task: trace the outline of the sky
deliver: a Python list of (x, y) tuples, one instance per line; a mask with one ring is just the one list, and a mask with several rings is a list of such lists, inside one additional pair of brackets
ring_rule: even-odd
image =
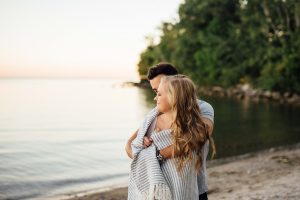
[(138, 79), (137, 67), (140, 53), (146, 48), (147, 44), (145, 37), (149, 35), (160, 36), (158, 28), (163, 21), (173, 21), (178, 20), (178, 9), (183, 0), (70, 0), (0, 0), (0, 77), (111, 77), (133, 79)]

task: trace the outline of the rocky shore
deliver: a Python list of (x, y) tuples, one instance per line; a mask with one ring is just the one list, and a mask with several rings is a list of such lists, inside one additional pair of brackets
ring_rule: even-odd
[[(249, 100), (255, 102), (272, 102), (282, 104), (286, 104), (296, 106), (300, 106), (300, 95), (296, 93), (288, 92), (267, 91), (260, 89), (255, 89), (251, 87), (251, 86), (247, 84), (239, 85), (234, 87), (224, 88), (219, 86), (203, 87), (197, 87), (197, 91), (201, 94), (200, 95), (220, 97), (232, 98), (240, 100)], [(124, 83), (124, 86), (135, 86), (143, 88), (150, 88), (150, 85), (148, 81), (142, 81), (139, 83), (130, 82)]]
[(235, 87), (231, 87), (226, 89), (218, 86), (210, 87), (198, 87), (198, 92), (201, 94), (208, 96), (226, 97), (230, 97), (235, 98), (240, 100), (247, 99), (256, 102), (273, 102), (281, 104), (286, 104), (291, 105), (300, 106), (300, 95), (296, 93), (288, 92), (265, 91), (258, 89), (251, 88), (249, 85), (246, 84), (242, 85), (238, 85)]
[[(300, 144), (296, 144), (288, 147), (273, 148), (255, 153), (246, 154), (241, 156), (234, 157), (217, 160), (209, 161), (208, 168), (208, 181), (209, 187), (208, 196), (210, 200), (219, 200), (223, 199), (234, 200), (296, 200), (300, 199)], [(80, 196), (75, 195), (67, 200), (118, 200), (127, 199), (127, 188), (118, 188), (112, 190), (98, 193)]]

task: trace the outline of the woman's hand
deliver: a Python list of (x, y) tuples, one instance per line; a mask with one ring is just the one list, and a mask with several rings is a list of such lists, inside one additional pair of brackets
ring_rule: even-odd
[(149, 137), (145, 136), (143, 142), (144, 147), (146, 148), (150, 146), (152, 144), (153, 140)]
[(127, 152), (128, 157), (132, 159), (133, 158), (132, 154), (131, 143), (129, 140), (126, 144), (125, 148), (126, 154)]
[(138, 130), (130, 137), (125, 146), (125, 150), (128, 156), (128, 157), (132, 159), (133, 158), (131, 144), (133, 140), (137, 137)]

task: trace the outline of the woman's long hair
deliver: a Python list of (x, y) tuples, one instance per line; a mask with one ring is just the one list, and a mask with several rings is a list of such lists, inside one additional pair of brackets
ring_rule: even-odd
[(183, 165), (192, 160), (196, 156), (195, 168), (199, 173), (199, 169), (202, 167), (203, 159), (202, 149), (206, 141), (209, 140), (213, 150), (213, 156), (215, 153), (215, 146), (213, 140), (210, 135), (204, 123), (201, 118), (201, 112), (198, 103), (195, 86), (191, 80), (187, 77), (183, 75), (175, 75), (173, 76), (168, 76), (162, 77), (161, 81), (164, 85), (167, 92), (168, 100), (171, 107), (171, 111), (173, 116), (173, 121), (171, 127), (173, 131), (173, 135), (174, 151), (173, 153), (176, 160), (177, 168), (178, 172), (182, 169)]

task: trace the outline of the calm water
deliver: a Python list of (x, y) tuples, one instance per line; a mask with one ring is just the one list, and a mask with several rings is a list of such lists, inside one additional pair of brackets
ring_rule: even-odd
[[(103, 188), (123, 185), (127, 183), (130, 160), (125, 156), (124, 145), (128, 137), (136, 130), (146, 114), (154, 105), (152, 92), (134, 87), (121, 87), (121, 81), (111, 80), (99, 80), (21, 79), (1, 79), (0, 85), (0, 199), (42, 199), (81, 192), (92, 191)], [(202, 97), (215, 107), (215, 127), (214, 136), (218, 152), (218, 158), (246, 153), (270, 147), (291, 144), (300, 142), (300, 109), (291, 107), (266, 104), (252, 104), (246, 101), (240, 102), (223, 99), (210, 99)]]

